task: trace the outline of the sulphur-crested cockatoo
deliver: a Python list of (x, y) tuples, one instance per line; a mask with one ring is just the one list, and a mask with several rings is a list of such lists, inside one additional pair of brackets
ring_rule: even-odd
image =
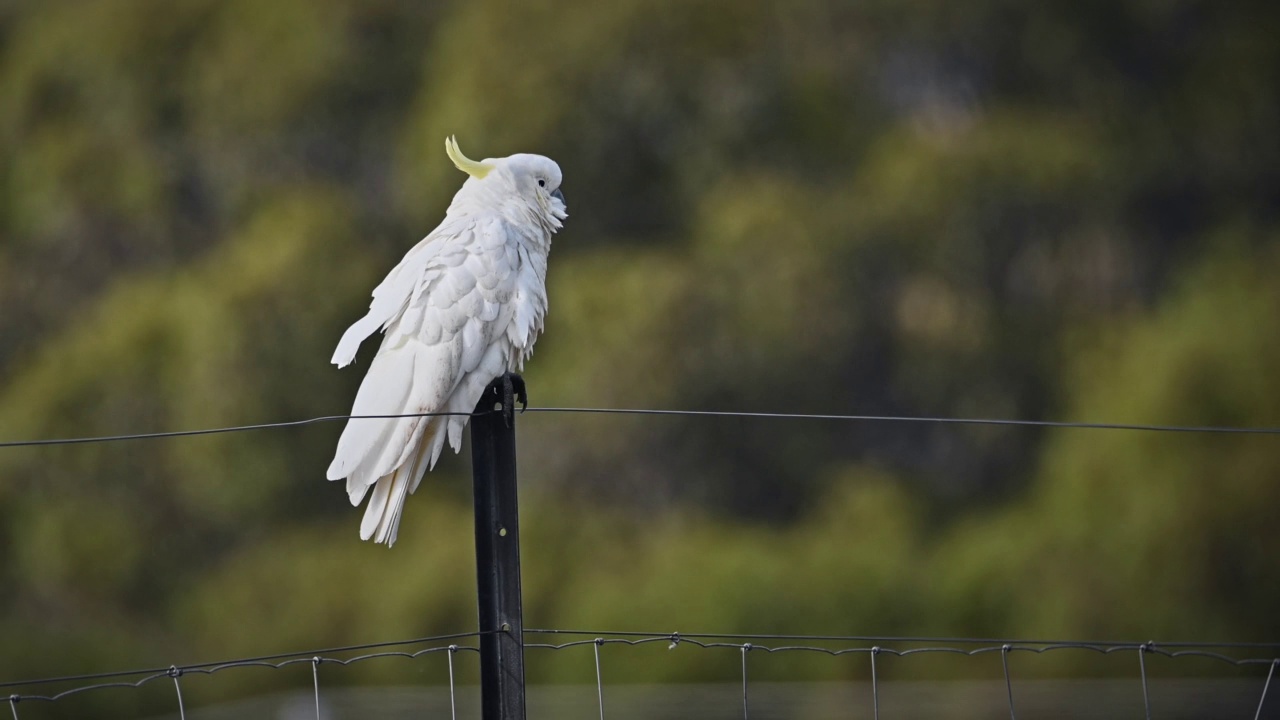
[[(446, 152), (455, 165), (470, 176), (455, 195), (441, 224), (408, 252), (375, 290), (368, 314), (351, 326), (342, 337), (331, 361), (340, 367), (351, 363), (361, 342), (380, 328), (385, 336), (357, 393), (351, 415), (405, 415), (419, 413), (470, 413), (491, 381), (505, 376), (508, 414), (514, 390), (524, 402), (523, 382), (514, 373), (523, 367), (543, 326), (547, 305), (545, 278), (551, 238), (567, 216), (558, 164), (545, 157), (526, 153), (476, 162), (464, 156), (453, 138), (447, 139)], [(344, 480), (352, 505), (358, 505), (373, 488), (360, 529), (360, 538), (393, 545), (407, 494), (415, 491), (426, 471), (436, 464), (446, 440), (459, 452), (467, 416), (349, 419), (327, 472), (328, 480)]]

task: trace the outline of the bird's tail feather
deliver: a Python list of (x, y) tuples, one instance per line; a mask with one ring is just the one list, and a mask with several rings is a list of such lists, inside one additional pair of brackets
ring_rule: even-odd
[(417, 452), (392, 472), (380, 478), (376, 483), (362, 522), (360, 534), (362, 540), (372, 540), (392, 546), (397, 538), (398, 528), (407, 494), (414, 491), (428, 468), (427, 460), (431, 455), (431, 446), (440, 444), (435, 438), (444, 432), (445, 423), (435, 419), (431, 422), (424, 436), (417, 446)]
[[(445, 417), (425, 418), (421, 426), (415, 428), (413, 436), (395, 468), (372, 484), (372, 490), (361, 526), (361, 539), (392, 545), (397, 537), (399, 523), (407, 495), (415, 492), (426, 472), (434, 467), (447, 443), (456, 452), (460, 451), (463, 431), (469, 418), (466, 414)], [(449, 412), (466, 413), (476, 406), (488, 383), (484, 375), (472, 373), (455, 388), (443, 410)], [(348, 488), (353, 504), (358, 504), (368, 488), (368, 484), (354, 481), (348, 477)]]

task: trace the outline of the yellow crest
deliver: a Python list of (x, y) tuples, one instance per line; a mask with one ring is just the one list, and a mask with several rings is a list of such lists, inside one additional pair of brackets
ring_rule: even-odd
[(477, 179), (483, 179), (488, 173), (494, 169), (493, 165), (469, 159), (462, 153), (454, 136), (451, 136), (445, 140), (446, 153), (458, 169)]

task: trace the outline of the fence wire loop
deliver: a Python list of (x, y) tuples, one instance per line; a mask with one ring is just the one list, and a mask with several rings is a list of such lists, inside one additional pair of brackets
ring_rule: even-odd
[(674, 650), (681, 641), (680, 632), (674, 632), (669, 635), (670, 643), (667, 650)]
[(449, 685), (450, 697), (451, 719), (456, 720), (456, 698), (453, 659), (454, 654), (458, 651), (458, 645), (452, 644), (448, 646), (447, 658), (448, 662)]
[(749, 719), (748, 704), (748, 686), (747, 663), (747, 654), (752, 648), (751, 643), (746, 643), (741, 646), (742, 674), (742, 693), (743, 715), (744, 720)]
[(9, 702), (14, 720), (19, 720), (17, 709), (17, 703), (21, 700), (21, 696), (16, 694), (11, 694), (9, 697)]
[(179, 710), (179, 716), (180, 720), (185, 720), (185, 709), (179, 679), (183, 674), (183, 670), (175, 665), (171, 665), (167, 674), (173, 681), (177, 698)]
[(869, 652), (871, 667), (872, 693), (873, 705), (873, 720), (878, 720), (878, 684), (876, 662), (876, 658), (880, 653), (882, 649), (878, 646), (873, 646)]
[(1008, 656), (1012, 646), (1008, 643), (1004, 643), (1001, 648), (1001, 657), (1005, 683), (1006, 683), (1007, 697), (1010, 715), (1011, 720), (1016, 720), (1016, 715), (1014, 705), (1012, 686), (1008, 662)]
[(316, 720), (321, 720), (321, 712), (318, 677), (318, 668), (323, 660), (318, 656), (311, 657), (311, 663), (313, 678), (314, 701)]
[(593, 643), (598, 702), (600, 720), (604, 720), (604, 711), (600, 657), (600, 647), (605, 643), (604, 638), (597, 637)]
[(1259, 720), (1271, 681), (1276, 669), (1277, 664), (1280, 664), (1280, 659), (1276, 659), (1271, 662), (1260, 700), (1257, 707), (1254, 720)]
[(1151, 720), (1151, 711), (1148, 684), (1147, 675), (1145, 665), (1145, 657), (1146, 653), (1154, 651), (1155, 647), (1155, 643), (1151, 641), (1139, 645), (1138, 649), (1144, 705), (1145, 715), (1146, 720)]

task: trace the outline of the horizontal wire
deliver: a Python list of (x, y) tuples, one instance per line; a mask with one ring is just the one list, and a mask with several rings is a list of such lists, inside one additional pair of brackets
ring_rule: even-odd
[[(22, 681), (0, 682), (0, 688), (69, 682), (141, 675), (161, 674), (166, 675), (172, 672), (199, 672), (205, 669), (265, 663), (278, 659), (348, 652), (378, 648), (417, 644), (475, 637), (498, 632), (497, 631), (448, 634), (422, 638), (371, 643), (233, 659), (224, 661), (177, 665), (166, 668), (150, 668), (46, 678)], [(325, 662), (342, 662), (329, 658)], [(305, 658), (309, 662), (309, 657)]]
[(411, 653), (400, 651), (374, 653), (343, 659), (318, 656), (292, 658), (275, 663), (249, 660), (229, 662), (208, 667), (188, 668), (173, 667), (163, 672), (155, 672), (134, 682), (112, 682), (77, 687), (51, 695), (29, 695), (13, 694), (8, 698), (11, 703), (27, 700), (56, 701), (72, 695), (95, 690), (114, 688), (137, 688), (162, 678), (177, 678), (189, 673), (211, 675), (224, 670), (247, 667), (258, 667), (270, 669), (280, 669), (292, 665), (305, 663), (317, 666), (326, 663), (348, 666), (355, 663), (379, 658), (398, 657), (413, 659), (428, 654), (447, 651), (452, 652), (467, 651), (479, 653), (479, 647), (450, 645), (425, 648)]
[(535, 629), (527, 628), (522, 631), (526, 634), (559, 634), (624, 637), (649, 637), (717, 639), (822, 641), (845, 642), (886, 642), (909, 643), (997, 644), (1042, 645), (1077, 645), (1122, 647), (1136, 649), (1144, 646), (1149, 647), (1260, 649), (1275, 648), (1280, 650), (1280, 642), (1208, 642), (1204, 641), (1174, 642), (1100, 640), (1045, 640), (1021, 638), (1000, 638), (925, 636), (871, 636), (782, 634), (649, 632), (643, 631), (612, 631), (565, 629)]
[[(1107, 423), (984, 418), (960, 418), (915, 416), (854, 415), (654, 409), (611, 408), (545, 407), (523, 410), (530, 413), (605, 414), (643, 416), (672, 416), (873, 422), (920, 423), (963, 425), (1009, 426), (1078, 429), (1143, 431), (1156, 432), (1265, 435), (1280, 435), (1280, 427), (1204, 426)], [(298, 420), (202, 429), (66, 438), (0, 441), (0, 448), (11, 448), (99, 443), (197, 436), (296, 427), (327, 422), (350, 420), (459, 416), (475, 417), (477, 413), (459, 412), (362, 415), (329, 415)]]
[(1264, 434), (1280, 434), (1280, 427), (1202, 426), (1108, 423), (985, 418), (952, 418), (948, 417), (824, 414), (648, 409), (552, 407), (542, 408), (528, 408), (526, 412), (696, 416), (751, 418), (827, 420), (851, 421), (1015, 426), (1168, 432), (1189, 433)]
[(273, 429), (304, 426), (319, 423), (355, 419), (391, 419), (413, 417), (472, 416), (475, 413), (459, 412), (439, 412), (431, 413), (372, 415), (336, 415), (322, 416), (299, 420), (201, 429), (68, 438), (41, 439), (20, 441), (0, 441), (0, 448), (80, 444), (196, 436)]
[[(666, 642), (670, 650), (682, 644), (709, 650), (719, 648), (770, 653), (809, 652), (837, 657), (852, 654), (889, 655), (904, 657), (920, 654), (953, 654), (971, 657), (989, 653), (1027, 652), (1036, 654), (1064, 650), (1088, 650), (1104, 655), (1126, 652), (1137, 652), (1173, 658), (1194, 657), (1216, 660), (1239, 667), (1280, 664), (1280, 658), (1237, 658), (1196, 648), (1277, 648), (1278, 644), (1264, 643), (1203, 642), (1191, 643), (1110, 643), (1016, 639), (846, 636), (832, 635), (789, 635), (688, 633), (602, 632), (579, 630), (528, 629), (525, 634), (592, 635), (596, 637), (562, 643), (522, 643), (526, 649), (564, 650), (587, 645), (608, 645), (636, 646)], [(377, 658), (400, 657), (411, 659), (437, 652), (480, 652), (477, 647), (452, 644), (429, 647), (414, 651), (387, 651), (346, 658), (324, 658), (324, 654), (478, 637), (500, 631), (449, 634), (409, 640), (381, 642), (178, 666), (0, 683), (0, 687), (28, 686), (143, 675), (140, 679), (79, 686), (51, 695), (9, 695), (11, 704), (26, 700), (54, 701), (79, 693), (106, 688), (137, 688), (161, 678), (176, 678), (189, 673), (210, 675), (233, 668), (256, 667), (275, 669), (306, 663), (316, 666), (327, 663), (345, 666)], [(834, 642), (841, 641), (878, 643), (870, 646), (836, 648), (811, 645), (765, 645), (749, 642), (724, 642), (716, 640), (756, 640), (767, 639)], [(939, 645), (901, 649), (882, 646), (878, 642), (976, 644), (980, 647), (958, 647)], [(1169, 650), (1178, 647), (1193, 649)]]
[[(1112, 645), (1071, 642), (1024, 645), (1009, 643), (973, 648), (936, 646), (902, 649), (879, 646), (836, 648), (813, 646), (770, 646), (751, 643), (707, 642), (696, 638), (725, 637), (731, 636), (718, 636), (671, 634), (661, 634), (638, 637), (600, 637), (557, 644), (543, 643), (525, 643), (523, 647), (533, 649), (562, 650), (580, 646), (615, 644), (635, 646), (653, 643), (669, 643), (669, 650), (683, 644), (705, 649), (721, 648), (771, 653), (794, 652), (812, 652), (836, 657), (849, 654), (890, 655), (905, 657), (920, 654), (953, 654), (970, 657), (988, 653), (1021, 651), (1039, 654), (1062, 650), (1086, 650), (1105, 655), (1121, 652), (1139, 651), (1171, 658), (1196, 657), (1221, 661), (1235, 666), (1268, 665), (1280, 662), (1280, 658), (1238, 658), (1197, 649), (1176, 651), (1166, 650), (1154, 643)], [(747, 636), (732, 636), (743, 640)]]

